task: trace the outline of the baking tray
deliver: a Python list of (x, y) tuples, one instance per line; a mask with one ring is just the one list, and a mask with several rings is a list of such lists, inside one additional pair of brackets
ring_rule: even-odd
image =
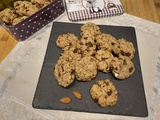
[[(97, 78), (95, 78), (90, 82), (83, 82), (75, 81), (73, 85), (68, 88), (64, 88), (59, 86), (53, 74), (53, 70), (56, 63), (59, 58), (60, 54), (63, 51), (58, 47), (56, 45), (56, 40), (59, 35), (65, 33), (69, 32), (73, 33), (80, 38), (80, 27), (83, 24), (66, 23), (58, 22), (54, 22), (53, 24), (51, 33), (46, 53), (39, 79), (32, 104), (34, 108), (59, 110), (84, 112), (97, 113), (109, 114), (120, 115), (132, 116), (143, 117), (147, 117), (148, 113), (145, 94), (143, 80), (140, 63), (136, 36), (134, 27), (109, 26), (107, 25), (98, 25), (103, 33), (108, 33), (112, 35), (117, 39), (124, 38), (132, 42), (134, 46), (136, 51), (135, 56), (132, 60), (135, 66), (135, 71), (133, 75), (127, 79), (123, 80), (118, 80), (110, 73), (104, 74), (106, 73), (98, 72)], [(117, 103), (114, 107), (102, 108), (94, 102), (90, 96), (89, 91), (92, 85), (98, 80), (102, 80), (107, 78), (110, 79), (114, 84), (118, 91), (118, 96), (119, 98)], [(59, 103), (59, 99), (65, 96), (71, 96), (72, 102), (68, 104)], [(72, 94), (72, 90), (78, 90), (83, 96), (83, 100), (77, 100)]]
[[(42, 28), (50, 22), (62, 14), (65, 10), (63, 2), (63, 0), (55, 0), (48, 5), (32, 15), (27, 18), (21, 22), (15, 25), (16, 26), (7, 25), (0, 20), (1, 25), (18, 41), (23, 41), (27, 39)], [(10, 0), (10, 3), (14, 1), (12, 0)], [(14, 0), (16, 1), (18, 0)]]

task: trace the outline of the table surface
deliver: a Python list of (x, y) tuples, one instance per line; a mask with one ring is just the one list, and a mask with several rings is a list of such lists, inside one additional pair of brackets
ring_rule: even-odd
[[(67, 16), (66, 12), (57, 18), (52, 22), (36, 33), (26, 41), (16, 43), (12, 37), (8, 43), (12, 44), (12, 51), (8, 52), (9, 54), (3, 60), (0, 65), (0, 120), (14, 120), (18, 119), (25, 120), (29, 120), (33, 119), (36, 120), (41, 119), (46, 120), (67, 120), (65, 119), (74, 120), (83, 120), (81, 119), (90, 120), (104, 119), (113, 120), (151, 120), (153, 119), (158, 120), (160, 116), (159, 112), (160, 110), (160, 38), (160, 24), (148, 21), (125, 13), (122, 15), (104, 18), (100, 19), (90, 20), (90, 21), (95, 23), (104, 25), (125, 26), (130, 26), (135, 28), (137, 40), (138, 49), (142, 71), (144, 85), (147, 104), (149, 115), (148, 117), (132, 117), (115, 115), (103, 114), (97, 114), (80, 112), (66, 111), (48, 110), (34, 109), (32, 106), (32, 102), (38, 81), (43, 63), (46, 50), (53, 22), (55, 21), (64, 22), (70, 22)], [(4, 43), (7, 37), (8, 38), (5, 31), (0, 33), (3, 39)], [(0, 45), (0, 49), (4, 52), (7, 47), (2, 48), (2, 45)], [(84, 23), (87, 21), (77, 22), (80, 23)], [(5, 45), (5, 43), (2, 44)]]
[[(160, 44), (160, 25), (132, 16), (128, 14), (123, 14), (123, 15), (95, 20), (89, 20), (97, 24), (109, 25), (126, 26), (130, 26), (135, 27), (138, 45), (140, 60), (141, 65), (146, 98), (149, 115), (148, 117), (132, 117), (116, 115), (102, 114), (97, 114), (81, 112), (51, 110), (33, 109), (32, 103), (35, 91), (37, 85), (43, 62), (51, 30), (52, 26), (52, 22), (39, 31), (26, 41), (18, 43), (6, 58), (1, 62), (0, 67), (0, 119), (3, 120), (21, 119), (24, 120), (36, 119), (63, 120), (69, 119), (70, 120), (83, 120), (81, 119), (90, 120), (102, 119), (115, 120), (147, 120), (151, 118), (155, 118), (155, 120), (160, 117), (157, 111), (160, 111), (160, 66), (160, 56), (159, 52)], [(65, 13), (53, 21), (65, 22), (69, 22), (66, 11)], [(157, 58), (159, 62), (157, 66)], [(80, 23), (86, 23), (85, 22), (78, 22)], [(159, 72), (156, 72), (158, 68)]]
[[(155, 0), (120, 0), (124, 8), (125, 12), (126, 13), (140, 17), (144, 19), (149, 20), (153, 22), (160, 23), (160, 19), (158, 17), (158, 12), (155, 6), (154, 1)], [(3, 30), (5, 29), (1, 27), (0, 30), (0, 62), (4, 60), (3, 59), (7, 56), (17, 43), (17, 41), (8, 34), (7, 31)], [(157, 6), (159, 2), (158, 0), (157, 0), (156, 0)], [(140, 4), (137, 4), (138, 3)]]
[(160, 23), (160, 0), (120, 0), (123, 6), (126, 13), (137, 16), (142, 18), (153, 22)]

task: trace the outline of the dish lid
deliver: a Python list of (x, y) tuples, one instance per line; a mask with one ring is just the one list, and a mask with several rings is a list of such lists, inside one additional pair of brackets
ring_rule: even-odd
[(69, 20), (74, 21), (79, 21), (91, 19), (105, 17), (113, 16), (123, 14), (124, 12), (123, 6), (122, 5), (120, 1), (118, 0), (65, 0), (68, 16)]

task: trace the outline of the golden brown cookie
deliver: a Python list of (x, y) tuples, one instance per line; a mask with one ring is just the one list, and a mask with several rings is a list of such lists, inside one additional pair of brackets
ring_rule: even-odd
[(82, 58), (82, 54), (83, 54), (81, 49), (77, 48), (76, 44), (75, 46), (73, 45), (74, 46), (69, 46), (64, 48), (62, 53), (61, 54), (60, 58), (66, 59), (68, 62), (68, 60), (74, 64), (76, 64), (74, 63), (78, 61)]
[(18, 17), (13, 20), (12, 25), (15, 25), (21, 22), (22, 21), (28, 17), (26, 16), (22, 16), (24, 17)]
[(82, 50), (82, 52), (83, 56), (87, 55), (91, 55), (95, 54), (96, 50), (96, 46), (95, 42), (91, 39), (87, 38), (89, 39), (86, 39), (82, 38), (77, 44), (77, 48)]
[(94, 78), (96, 77), (97, 73), (97, 67), (95, 58), (91, 56), (84, 56), (81, 60), (77, 61), (75, 65), (75, 73), (77, 80), (82, 81), (90, 81)]
[(0, 18), (4, 23), (8, 25), (12, 25), (13, 20), (18, 16), (16, 15), (14, 10), (9, 9), (11, 8), (7, 8), (3, 10), (0, 12)]
[(31, 2), (35, 4), (37, 7), (41, 9), (42, 8), (46, 6), (52, 2), (53, 1), (55, 0), (31, 0)]
[(61, 48), (63, 49), (64, 48), (68, 46), (76, 45), (77, 41), (78, 41), (78, 37), (72, 33), (65, 33), (60, 35), (59, 35), (56, 41), (56, 45)]
[(99, 80), (94, 83), (90, 90), (90, 94), (93, 100), (97, 103), (102, 107), (107, 107), (116, 105), (116, 104), (118, 100), (118, 92), (115, 87), (114, 84), (108, 79), (104, 79), (106, 80)]
[(73, 64), (71, 62), (67, 61), (64, 59), (59, 59), (56, 64), (54, 68), (54, 75), (57, 81), (60, 86), (67, 87), (72, 84), (75, 78), (74, 72), (75, 72), (74, 68), (75, 69)]
[(94, 36), (95, 37), (101, 33), (99, 26), (98, 26), (92, 22), (88, 22), (84, 24), (83, 24), (80, 29), (80, 35), (83, 36), (85, 35), (85, 37), (88, 33), (89, 35), (90, 36)]
[(127, 57), (119, 58), (115, 57), (113, 61), (111, 63), (111, 69), (112, 73), (116, 78), (121, 79), (125, 79), (129, 77), (134, 73), (135, 69), (133, 62), (128, 58)]
[(111, 52), (112, 52), (114, 48), (118, 43), (117, 44), (117, 39), (111, 35), (109, 34), (103, 33), (101, 34), (96, 37), (96, 41), (97, 49), (102, 49), (107, 50)]
[(36, 5), (31, 2), (25, 1), (18, 1), (14, 2), (14, 8), (17, 14), (19, 14), (21, 16), (30, 16), (39, 10), (39, 9)]
[(122, 38), (123, 39), (119, 39), (118, 42), (117, 46), (114, 48), (114, 52), (117, 56), (122, 57), (129, 57), (131, 60), (133, 58), (135, 53), (135, 49), (132, 42), (127, 41), (126, 39)]
[(105, 50), (101, 49), (103, 50), (99, 50), (95, 53), (95, 57), (97, 61), (97, 65), (98, 69), (99, 70), (106, 73), (110, 72), (111, 71), (110, 67), (111, 69), (111, 63), (114, 58), (114, 57), (111, 52), (110, 52), (106, 50)]

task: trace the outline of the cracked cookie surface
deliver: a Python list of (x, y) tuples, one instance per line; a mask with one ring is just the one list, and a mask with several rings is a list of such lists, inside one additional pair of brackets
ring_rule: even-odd
[(78, 41), (78, 37), (72, 33), (66, 33), (59, 35), (59, 36), (56, 41), (56, 45), (61, 48), (63, 49), (64, 48), (69, 46), (76, 45), (77, 41)]
[(135, 49), (132, 42), (127, 41), (127, 40), (123, 38), (116, 41), (119, 43), (117, 45), (114, 49), (114, 53), (119, 57), (127, 57), (131, 59), (133, 58), (135, 53)]
[(13, 21), (17, 16), (15, 13), (15, 11), (10, 9), (11, 8), (7, 8), (3, 10), (0, 12), (0, 19), (5, 23), (8, 25), (11, 25)]
[(90, 94), (93, 100), (97, 103), (102, 107), (106, 107), (113, 106), (117, 103), (118, 99), (118, 92), (114, 85), (109, 79), (104, 79), (106, 80), (99, 80), (95, 82), (92, 86), (90, 90)]
[(39, 10), (39, 8), (31, 2), (25, 1), (16, 1), (15, 3), (14, 1), (14, 5), (13, 3), (16, 13), (19, 14), (21, 16), (30, 16), (35, 13)]
[(96, 77), (97, 73), (97, 66), (95, 58), (91, 56), (84, 56), (81, 60), (77, 61), (75, 65), (75, 73), (77, 80), (82, 81), (90, 81), (94, 78)]
[(60, 86), (67, 87), (72, 84), (75, 78), (74, 72), (75, 70), (74, 71), (74, 66), (72, 62), (67, 61), (64, 59), (59, 59), (56, 64), (54, 70), (54, 75), (57, 81)]
[(99, 70), (103, 72), (107, 73), (111, 71), (110, 66), (111, 68), (111, 63), (114, 58), (114, 57), (111, 52), (110, 52), (106, 50), (99, 50), (95, 53), (95, 57), (97, 61), (97, 65), (98, 69)]
[(111, 35), (109, 34), (103, 33), (101, 34), (96, 37), (96, 41), (97, 49), (102, 49), (107, 50), (111, 52), (113, 52), (114, 48), (118, 43), (117, 44), (117, 39)]
[(116, 78), (121, 79), (125, 79), (129, 77), (134, 73), (135, 69), (133, 62), (128, 58), (126, 57), (119, 58), (115, 57), (113, 61), (111, 63), (111, 69), (112, 73)]

